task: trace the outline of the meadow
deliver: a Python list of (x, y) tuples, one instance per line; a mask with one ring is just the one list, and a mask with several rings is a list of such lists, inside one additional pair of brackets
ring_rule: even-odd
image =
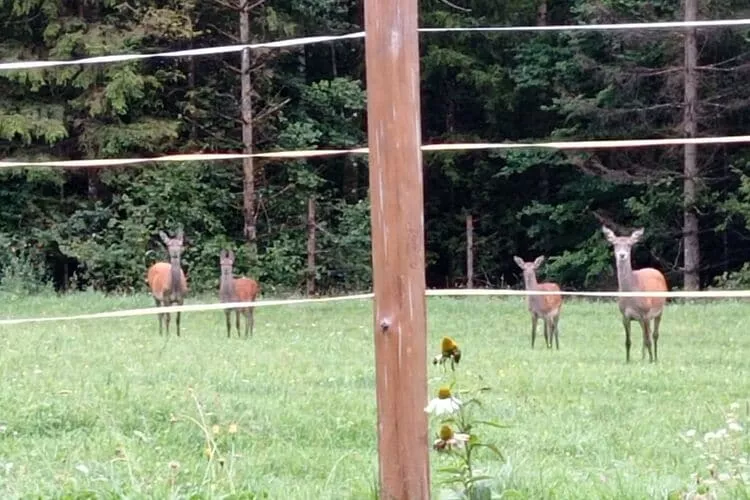
[[(371, 306), (369, 301), (258, 308), (254, 338), (227, 340), (221, 311), (184, 313), (182, 337), (159, 337), (156, 316), (0, 326), (0, 498), (220, 498), (357, 499), (374, 497), (377, 474), (376, 418)], [(657, 364), (642, 361), (639, 328), (634, 324), (633, 362), (625, 364), (622, 324), (614, 301), (566, 301), (560, 323), (560, 351), (546, 349), (540, 333), (534, 351), (530, 346), (530, 320), (522, 298), (428, 298), (429, 354), (437, 354), (442, 335), (453, 335), (464, 352), (459, 368), (463, 383), (487, 385), (482, 416), (508, 424), (507, 428), (487, 428), (483, 437), (496, 443), (507, 459), (505, 463), (490, 454), (478, 454), (477, 462), (505, 498), (628, 499), (662, 498), (695, 488), (694, 473), (709, 479), (711, 467), (717, 482), (709, 487), (722, 498), (748, 498), (739, 478), (749, 480), (747, 427), (750, 401), (750, 339), (746, 324), (750, 303), (726, 300), (668, 304), (664, 317)], [(81, 292), (67, 297), (2, 295), (0, 318), (76, 314), (152, 305), (148, 295), (116, 297)], [(448, 464), (448, 457), (430, 452), (435, 498), (439, 498), (440, 468)], [(430, 392), (434, 393), (444, 376), (441, 368), (428, 365)], [(213, 297), (190, 297), (188, 303), (217, 300)], [(728, 429), (727, 418), (742, 426)]]

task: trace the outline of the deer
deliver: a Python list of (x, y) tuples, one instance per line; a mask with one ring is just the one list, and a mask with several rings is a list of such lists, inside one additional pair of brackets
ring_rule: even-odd
[[(181, 257), (184, 241), (182, 228), (180, 228), (174, 238), (170, 238), (164, 231), (159, 231), (160, 238), (167, 248), (170, 262), (156, 262), (148, 269), (147, 282), (157, 307), (166, 307), (173, 304), (182, 305), (188, 292), (187, 279), (181, 267)], [(163, 322), (166, 321), (166, 334), (169, 335), (170, 313), (158, 313), (159, 325), (159, 336), (163, 334)], [(176, 312), (176, 335), (180, 337), (180, 312)]]
[[(629, 236), (618, 236), (606, 226), (602, 226), (602, 231), (614, 250), (617, 272), (618, 290), (622, 292), (650, 292), (655, 291), (664, 292), (668, 290), (665, 276), (658, 270), (650, 267), (632, 270), (631, 255), (632, 248), (642, 237), (644, 233), (644, 228), (637, 229)], [(666, 297), (644, 297), (628, 296), (618, 298), (618, 303), (622, 318), (625, 334), (626, 362), (630, 362), (631, 334), (631, 321), (635, 320), (640, 323), (643, 335), (642, 360), (646, 358), (644, 354), (648, 351), (650, 362), (656, 362), (658, 358), (658, 350), (659, 328), (666, 301)], [(653, 334), (650, 328), (650, 321), (653, 320)]]
[[(562, 295), (550, 294), (548, 295), (528, 295), (528, 307), (532, 321), (531, 344), (533, 350), (535, 343), (537, 324), (540, 317), (544, 322), (544, 334), (546, 346), (551, 349), (553, 338), (559, 351), (559, 335), (558, 324), (562, 306)], [(556, 291), (560, 291), (559, 285), (553, 282), (537, 283), (536, 271), (545, 260), (545, 256), (539, 256), (532, 262), (526, 262), (518, 256), (513, 256), (514, 261), (523, 271), (525, 290)]]
[[(244, 277), (234, 278), (233, 273), (233, 266), (235, 258), (233, 251), (221, 250), (220, 255), (220, 271), (221, 269), (219, 292), (220, 301), (224, 303), (229, 302), (250, 302), (255, 300), (259, 292), (259, 286), (256, 280)], [(253, 335), (254, 318), (253, 317), (254, 307), (235, 308), (237, 336), (240, 337), (240, 316), (242, 312), (246, 315), (245, 329), (245, 338)], [(227, 330), (227, 338), (231, 338), (231, 309), (225, 309), (226, 324)]]

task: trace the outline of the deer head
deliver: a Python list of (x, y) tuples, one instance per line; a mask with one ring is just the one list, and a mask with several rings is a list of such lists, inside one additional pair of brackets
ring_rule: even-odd
[(235, 257), (233, 251), (229, 250), (222, 249), (220, 253), (220, 264), (222, 275), (231, 277), (232, 273), (232, 269)]
[(618, 236), (610, 229), (605, 226), (602, 226), (602, 231), (609, 242), (613, 247), (617, 262), (629, 262), (631, 257), (631, 252), (632, 248), (642, 237), (644, 233), (644, 228), (640, 228), (636, 230), (629, 236)]
[(180, 226), (174, 238), (170, 238), (164, 231), (160, 231), (159, 235), (160, 235), (162, 241), (167, 248), (171, 260), (175, 261), (179, 261), (180, 258), (183, 251), (184, 237), (183, 230)]

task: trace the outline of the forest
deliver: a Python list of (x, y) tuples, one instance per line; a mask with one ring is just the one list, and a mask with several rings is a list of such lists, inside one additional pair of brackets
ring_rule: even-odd
[[(184, 227), (187, 245), (182, 261), (193, 291), (216, 290), (219, 278), (218, 251), (230, 247), (237, 255), (236, 271), (258, 278), (265, 292), (342, 293), (369, 289), (371, 280), (367, 157), (355, 155), (302, 160), (249, 160), (73, 169), (44, 168), (2, 169), (0, 188), (0, 286), (20, 292), (90, 290), (125, 292), (144, 290), (146, 266), (167, 256), (157, 233)], [(557, 280), (565, 289), (609, 289), (616, 285), (613, 255), (600, 229), (603, 223), (622, 233), (644, 226), (646, 235), (633, 254), (635, 267), (654, 266), (664, 271), (671, 288), (741, 287), (750, 283), (750, 157), (745, 144), (560, 151), (536, 149), (424, 153), (426, 270), (428, 287), (514, 287), (522, 285), (513, 255), (529, 260), (545, 254), (544, 278)], [(420, 33), (423, 143), (470, 142), (524, 142), (726, 136), (750, 133), (750, 27), (590, 31)], [(178, 153), (354, 148), (367, 145), (364, 40), (360, 38), (283, 48), (245, 50), (226, 54), (0, 71), (0, 154), (4, 160), (28, 161), (157, 156)], [(338, 35), (363, 30), (363, 2), (348, 0), (132, 0), (4, 0), (0, 2), (0, 61), (70, 59), (121, 53), (149, 53), (319, 35)], [(614, 23), (742, 18), (750, 2), (738, 0), (697, 0), (695, 13), (676, 0), (423, 0), (420, 4), (420, 27), (453, 27)], [(473, 279), (467, 284), (467, 216), (473, 227)]]

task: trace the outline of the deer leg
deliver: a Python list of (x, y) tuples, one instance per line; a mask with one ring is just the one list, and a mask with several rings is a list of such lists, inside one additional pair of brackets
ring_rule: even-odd
[(227, 333), (227, 337), (230, 338), (231, 336), (231, 311), (230, 309), (226, 309), (224, 310), (225, 316)]
[(545, 342), (546, 346), (548, 349), (552, 347), (552, 332), (551, 332), (549, 319), (545, 317), (544, 319), (543, 317), (543, 322)]
[(531, 343), (532, 349), (534, 348), (536, 333), (538, 318), (535, 314), (532, 313), (532, 326), (531, 339)]
[(169, 329), (171, 317), (171, 313), (164, 313), (165, 319), (166, 335), (169, 336)]
[(248, 314), (248, 318), (250, 325), (249, 329), (250, 331), (250, 336), (253, 336), (254, 322), (254, 308), (250, 307), (249, 310)]
[(654, 325), (652, 337), (653, 337), (653, 346), (654, 362), (658, 361), (658, 349), (657, 349), (659, 334), (659, 328), (661, 320), (661, 314), (660, 314), (654, 318)]
[(251, 326), (252, 316), (252, 309), (248, 307), (245, 311), (245, 338), (248, 338)]
[(623, 316), (623, 324), (625, 331), (625, 336), (626, 358), (626, 362), (630, 361), (631, 336), (631, 322), (630, 318)]
[[(163, 313), (157, 313), (157, 317), (159, 325), (159, 335), (162, 336), (163, 334), (162, 328), (163, 318)], [(160, 307), (161, 306), (161, 302), (157, 299), (155, 299), (156, 307)]]
[(555, 335), (556, 349), (559, 350), (559, 331), (558, 326), (559, 320), (559, 316), (555, 316), (553, 320), (552, 320), (554, 335)]
[(178, 311), (176, 314), (176, 333), (179, 338), (180, 335), (180, 321), (181, 313)]
[(643, 348), (642, 359), (645, 359), (645, 352), (647, 349), (649, 356), (649, 361), (653, 363), (653, 356), (651, 342), (650, 324), (650, 320), (647, 318), (640, 321), (643, 334)]
[(239, 338), (241, 338), (240, 328), (241, 320), (241, 312), (240, 308), (235, 310), (236, 322), (236, 326), (238, 337)]

